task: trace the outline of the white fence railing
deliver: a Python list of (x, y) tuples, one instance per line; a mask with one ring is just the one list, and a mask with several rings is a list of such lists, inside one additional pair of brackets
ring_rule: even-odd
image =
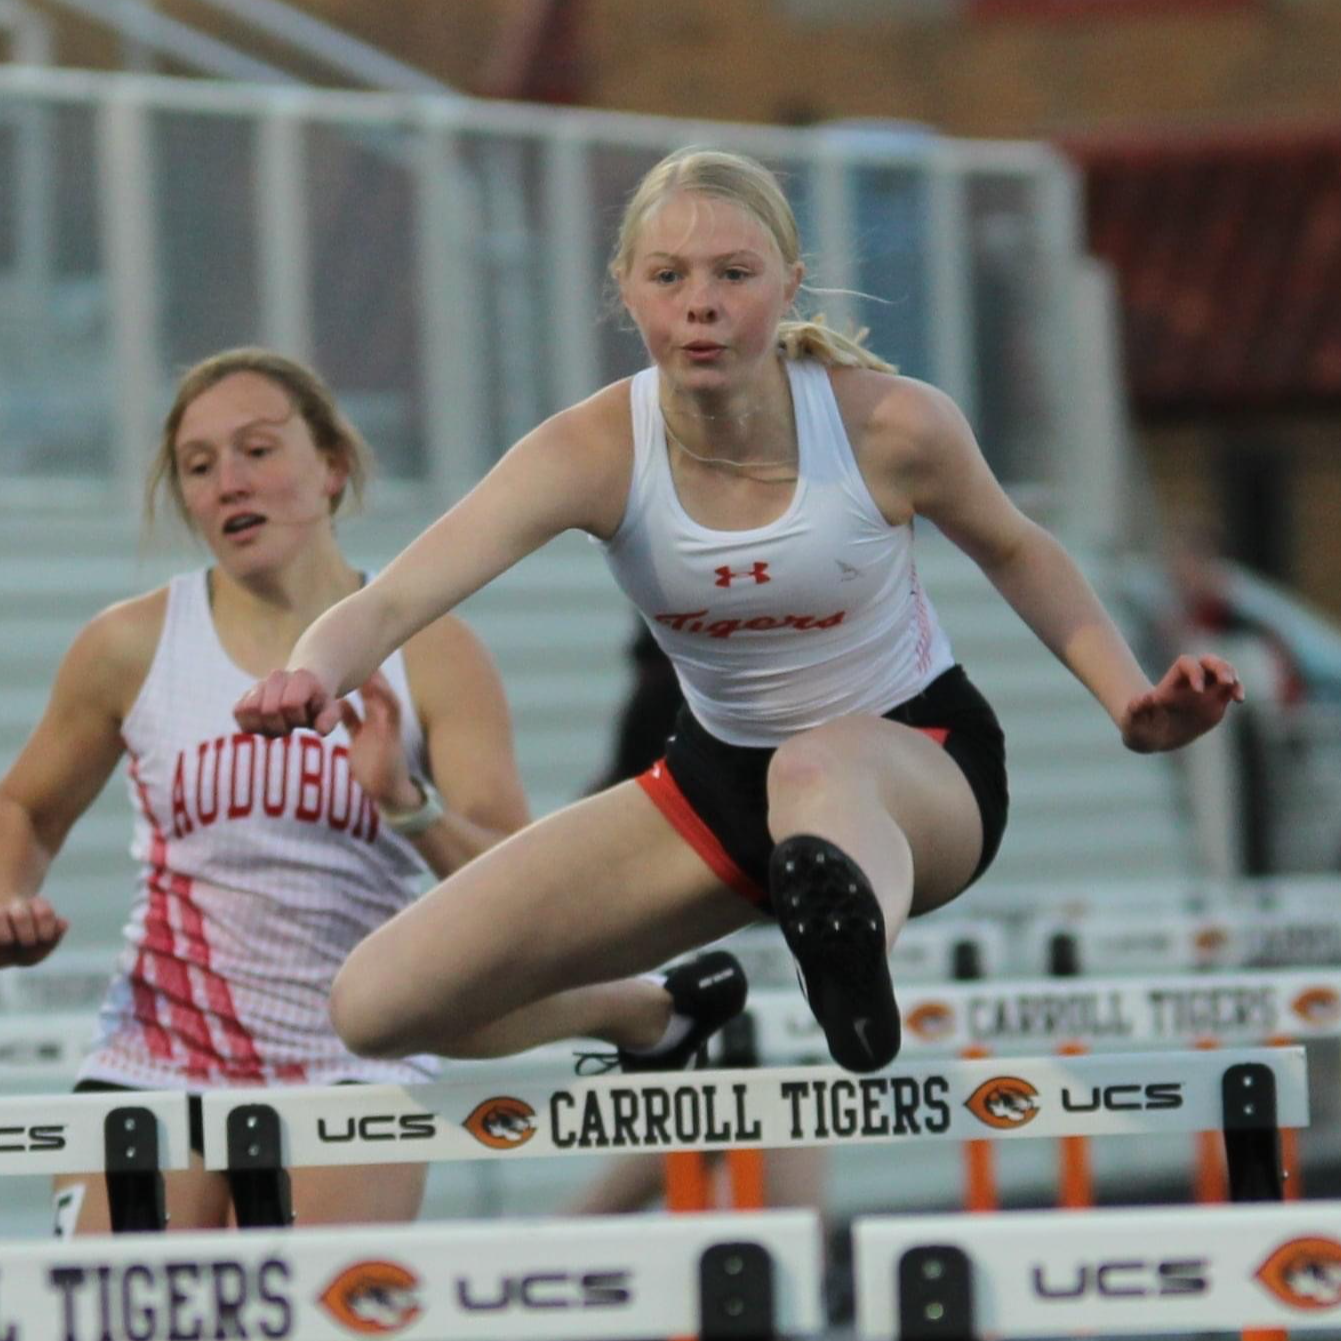
[(1044, 145), (958, 141), (908, 132), (712, 124), (406, 94), (364, 94), (12, 67), (0, 69), (0, 472), (10, 481), (94, 478), (127, 496), (137, 482), (178, 369), (221, 346), (260, 341), (317, 362), (376, 446), (387, 473), (455, 497), (516, 437), (550, 412), (643, 363), (637, 335), (613, 317), (605, 266), (621, 204), (644, 170), (670, 148), (701, 142), (752, 152), (783, 172), (810, 249), (809, 305), (836, 323), (870, 326), (872, 345), (908, 372), (945, 386), (968, 411), (999, 474), (1014, 487), (1040, 486), (1058, 516), (1111, 529), (1111, 509), (1084, 506), (1120, 445), (1086, 404), (1105, 393), (1078, 370), (1102, 344), (1106, 317), (1082, 279), (1076, 186), (1063, 160)]

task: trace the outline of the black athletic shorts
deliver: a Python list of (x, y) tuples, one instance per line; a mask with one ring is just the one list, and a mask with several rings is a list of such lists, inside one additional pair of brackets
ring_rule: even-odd
[[(192, 1151), (204, 1157), (203, 1123), (203, 1108), (200, 1093), (188, 1093), (189, 1144)], [(145, 1088), (91, 1079), (78, 1081), (74, 1087), (74, 1093), (136, 1092)]]
[[(730, 745), (714, 737), (682, 706), (664, 758), (636, 779), (660, 810), (730, 888), (764, 907), (768, 907), (768, 863), (774, 844), (767, 826), (766, 776), (773, 749)], [(997, 853), (1005, 828), (1009, 801), (1006, 775), (1004, 738), (994, 711), (958, 664), (942, 674), (921, 693), (883, 715), (888, 719), (923, 731), (939, 743), (962, 770), (977, 801), (983, 830), (982, 850), (972, 881), (984, 872)]]
[[(203, 1107), (200, 1093), (188, 1092), (189, 1147), (203, 1158), (204, 1154), (203, 1121)], [(74, 1087), (74, 1093), (137, 1092), (146, 1088), (90, 1079), (78, 1081)], [(341, 1081), (340, 1084), (358, 1084), (364, 1082), (354, 1081)]]

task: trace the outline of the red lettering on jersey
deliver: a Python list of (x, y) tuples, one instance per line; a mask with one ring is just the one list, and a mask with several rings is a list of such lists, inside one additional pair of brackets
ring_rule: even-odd
[(742, 626), (742, 621), (735, 619), (724, 619), (715, 621), (707, 626), (706, 632), (712, 637), (724, 639), (729, 637)]
[(172, 821), (174, 837), (181, 838), (193, 832), (194, 828), (187, 805), (185, 792), (184, 769), (184, 753), (179, 751), (172, 786)]
[(677, 631), (683, 631), (688, 621), (701, 618), (708, 614), (707, 609), (679, 614), (660, 614), (655, 617), (656, 621), (667, 625)]
[[(341, 831), (348, 827), (352, 813), (354, 784), (349, 762), (349, 749), (343, 745), (336, 745), (331, 749), (325, 787), (329, 805), (328, 822), (333, 829)], [(343, 796), (343, 813), (337, 813), (337, 806)], [(343, 767), (343, 787), (338, 775), (341, 764)]]
[(726, 564), (714, 570), (717, 575), (715, 585), (720, 587), (729, 588), (734, 579), (752, 578), (756, 584), (768, 583), (772, 580), (767, 571), (768, 567), (768, 562), (755, 562), (751, 568), (737, 573)]
[[(263, 805), (266, 815), (274, 818), (283, 814), (287, 800), (289, 752), (292, 738), (288, 736), (280, 738), (267, 738), (265, 744), (265, 756), (263, 768)], [(279, 747), (279, 794), (277, 800), (272, 800), (271, 784), (274, 773), (272, 766), (272, 747)]]
[(201, 742), (197, 751), (198, 757), (196, 783), (196, 798), (197, 816), (202, 827), (210, 825), (217, 819), (220, 805), (219, 786), (221, 772), (223, 737), (218, 737), (212, 743), (214, 755), (213, 781), (210, 805), (206, 809), (205, 798), (205, 760), (211, 746), (211, 742)]
[(358, 789), (358, 811), (349, 836), (356, 838), (365, 838), (370, 843), (376, 842), (380, 825), (380, 813), (368, 794)]
[(318, 737), (307, 735), (298, 738), (300, 754), (297, 805), (294, 818), (312, 823), (320, 818), (323, 804), (323, 775), (324, 753), (322, 743)]
[[(237, 733), (232, 736), (232, 753), (230, 763), (229, 804), (226, 816), (231, 820), (249, 815), (253, 807), (255, 788), (255, 761), (257, 737), (251, 734)], [(245, 799), (242, 798), (240, 784), (245, 781)], [(246, 762), (244, 768), (242, 761), (244, 747), (246, 751)]]
[[(171, 788), (173, 836), (180, 839), (214, 823), (221, 815), (230, 820), (246, 818), (256, 812), (258, 800), (268, 818), (288, 817), (308, 823), (326, 822), (334, 830), (374, 843), (380, 833), (380, 814), (353, 775), (348, 744), (330, 744), (313, 734), (264, 741), (264, 756), (260, 751), (261, 737), (239, 732), (231, 737), (222, 736), (196, 744), (195, 790), (187, 791), (187, 751), (178, 752)], [(290, 762), (294, 763), (295, 809), (288, 809)], [(296, 739), (298, 746), (291, 761), (290, 742)], [(227, 804), (223, 792), (226, 762)]]
[(718, 619), (705, 622), (709, 612), (704, 610), (690, 612), (657, 614), (654, 620), (678, 632), (703, 633), (718, 639), (729, 638), (741, 629), (758, 632), (790, 629), (801, 631), (833, 628), (843, 623), (846, 617), (846, 610), (840, 610), (826, 616), (789, 614), (781, 617), (759, 616), (744, 621), (737, 619)]

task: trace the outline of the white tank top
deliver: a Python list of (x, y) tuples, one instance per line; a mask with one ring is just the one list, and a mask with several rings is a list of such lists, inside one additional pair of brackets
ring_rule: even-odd
[[(324, 1084), (352, 1080), (411, 1082), (435, 1075), (436, 1062), (420, 1058), (380, 1063), (354, 1057), (334, 1033), (327, 1012), (331, 980), (355, 944), (414, 898), (424, 867), (410, 844), (381, 825), (377, 809), (349, 773), (347, 732), (342, 724), (325, 738), (307, 730), (273, 741), (238, 731), (231, 707), (255, 679), (228, 659), (213, 624), (205, 571), (174, 577), (169, 587), (165, 624), (148, 675), (123, 725), (131, 802), (136, 816), (131, 852), (143, 868), (115, 977), (99, 1012), (95, 1045), (78, 1076), (134, 1086), (187, 1088), (283, 1082)], [(402, 735), (414, 770), (426, 769), (424, 745), (399, 651), (382, 667), (402, 704)]]
[(774, 747), (791, 735), (845, 714), (885, 712), (919, 693), (954, 662), (949, 643), (919, 582), (912, 554), (912, 524), (891, 526), (877, 508), (855, 462), (825, 365), (813, 360), (786, 361), (799, 444), (799, 477), (787, 510), (767, 526), (746, 530), (714, 530), (693, 521), (680, 502), (671, 475), (655, 367), (631, 379), (634, 461), (629, 498), (618, 532), (601, 546), (616, 579), (674, 665), (689, 709), (711, 734), (732, 745)]

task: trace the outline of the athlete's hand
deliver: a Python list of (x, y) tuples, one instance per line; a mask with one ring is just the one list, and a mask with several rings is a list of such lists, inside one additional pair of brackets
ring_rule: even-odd
[(16, 898), (0, 907), (0, 968), (33, 965), (44, 959), (55, 949), (70, 927), (68, 921), (57, 915), (48, 901), (39, 895), (32, 898)]
[(1130, 749), (1143, 753), (1170, 750), (1185, 745), (1211, 729), (1221, 721), (1230, 703), (1244, 701), (1244, 690), (1232, 665), (1221, 658), (1209, 655), (1193, 656), (1181, 655), (1154, 688), (1130, 700), (1119, 725), (1124, 743)]
[(375, 802), (399, 811), (415, 809), (423, 803), (423, 796), (412, 779), (401, 735), (402, 710), (400, 701), (384, 674), (377, 670), (360, 688), (364, 711), (362, 718), (349, 698), (340, 700), (341, 717), (350, 735), (349, 763), (353, 777)]
[(234, 715), (242, 730), (268, 736), (283, 736), (298, 728), (309, 727), (324, 735), (328, 734), (341, 719), (340, 701), (325, 687), (314, 673), (305, 669), (290, 671), (281, 669), (274, 671), (244, 694), (234, 707)]

